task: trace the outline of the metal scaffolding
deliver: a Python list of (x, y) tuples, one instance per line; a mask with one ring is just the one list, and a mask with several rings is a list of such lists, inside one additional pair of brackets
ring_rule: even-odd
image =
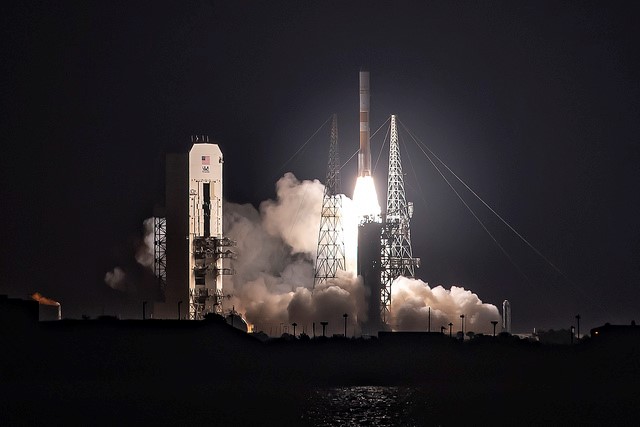
[(231, 250), (237, 243), (226, 237), (197, 237), (193, 239), (193, 252), (194, 262), (193, 271), (195, 278), (195, 286), (189, 290), (189, 318), (192, 320), (201, 320), (205, 313), (207, 302), (213, 300), (214, 312), (217, 314), (223, 314), (223, 300), (224, 294), (220, 287), (213, 288), (204, 286), (207, 281), (206, 277), (211, 276), (217, 280), (220, 276), (235, 274), (231, 268), (224, 267), (222, 259), (226, 259), (235, 258), (235, 253)]
[(413, 258), (410, 235), (410, 220), (413, 214), (413, 204), (406, 199), (395, 115), (391, 115), (390, 145), (386, 217), (383, 224), (381, 258), (381, 294), (380, 309), (382, 322), (388, 323), (391, 300), (391, 289), (393, 281), (400, 276), (415, 277), (415, 268), (419, 267), (420, 258)]
[(166, 218), (158, 217), (154, 217), (154, 273), (158, 281), (162, 293), (165, 292), (167, 282), (166, 269)]
[(333, 113), (330, 134), (330, 145), (328, 165), (321, 214), (317, 253), (314, 276), (314, 287), (324, 283), (331, 278), (335, 278), (337, 270), (345, 270), (345, 250), (342, 217), (342, 198), (340, 190), (338, 139), (337, 116)]

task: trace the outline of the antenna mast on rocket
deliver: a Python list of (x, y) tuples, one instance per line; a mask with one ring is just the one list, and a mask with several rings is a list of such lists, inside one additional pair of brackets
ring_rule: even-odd
[(410, 235), (410, 220), (413, 214), (413, 204), (406, 199), (395, 115), (391, 115), (390, 146), (386, 217), (383, 228), (381, 258), (381, 303), (380, 307), (382, 321), (386, 323), (389, 319), (391, 298), (391, 287), (394, 280), (401, 275), (405, 277), (415, 277), (415, 268), (420, 266), (420, 258), (413, 258)]
[(314, 287), (324, 283), (331, 278), (335, 278), (337, 270), (345, 270), (345, 250), (342, 217), (342, 197), (340, 193), (340, 167), (338, 147), (338, 139), (337, 116), (333, 113), (331, 125), (329, 158), (321, 214), (316, 263), (314, 275)]

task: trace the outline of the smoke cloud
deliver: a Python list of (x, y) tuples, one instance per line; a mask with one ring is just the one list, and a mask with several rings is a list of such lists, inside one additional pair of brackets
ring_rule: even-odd
[[(223, 302), (225, 311), (233, 308), (258, 330), (277, 335), (285, 331), (293, 332), (291, 323), (298, 323), (297, 331), (312, 334), (312, 323), (316, 324), (316, 333), (321, 333), (320, 321), (329, 322), (327, 333), (344, 333), (344, 314), (347, 314), (347, 335), (361, 334), (358, 324), (367, 320), (366, 290), (360, 277), (356, 277), (357, 227), (357, 214), (353, 201), (342, 195), (346, 264), (346, 271), (339, 271), (336, 278), (314, 288), (314, 268), (324, 187), (318, 180), (299, 180), (290, 172), (277, 181), (275, 199), (262, 202), (257, 210), (253, 205), (224, 202), (224, 235), (237, 242), (235, 249), (236, 257), (230, 261), (235, 274), (223, 277), (223, 289), (226, 296)], [(393, 330), (424, 331), (428, 323), (428, 311), (430, 306), (432, 332), (453, 322), (455, 331), (460, 329), (460, 314), (465, 314), (465, 331), (489, 333), (492, 329), (490, 321), (501, 319), (498, 310), (494, 305), (483, 303), (475, 293), (456, 285), (447, 290), (440, 285), (431, 288), (424, 281), (400, 277), (393, 283), (390, 326)], [(138, 279), (129, 277), (124, 268), (117, 267), (105, 274), (105, 283), (113, 289), (128, 293), (137, 292), (135, 284), (152, 274), (154, 260), (154, 226), (153, 217), (143, 221), (144, 237), (135, 244), (135, 260), (145, 269)]]
[[(297, 332), (307, 331), (310, 335), (312, 322), (329, 321), (328, 333), (344, 332), (343, 314), (348, 314), (348, 331), (358, 333), (357, 320), (366, 318), (363, 283), (352, 273), (340, 272), (339, 277), (313, 290), (314, 267), (324, 186), (318, 181), (299, 181), (292, 173), (287, 173), (276, 183), (276, 199), (262, 202), (259, 211), (249, 204), (242, 205), (226, 202), (224, 209), (224, 234), (238, 243), (235, 249), (237, 256), (231, 263), (235, 273), (223, 286), (228, 297), (224, 309), (233, 307), (259, 330), (274, 334), (280, 332), (294, 322), (299, 325)], [(355, 265), (355, 256), (346, 265)]]
[(127, 290), (126, 274), (120, 267), (116, 267), (111, 271), (107, 272), (104, 279), (106, 284), (112, 289), (124, 292)]
[(113, 268), (113, 270), (106, 273), (104, 279), (105, 283), (112, 289), (127, 293), (136, 292), (139, 288), (133, 284), (139, 282), (143, 276), (147, 280), (149, 272), (153, 272), (155, 259), (154, 248), (155, 241), (154, 230), (154, 218), (150, 217), (143, 221), (143, 238), (136, 237), (134, 247), (135, 260), (138, 264), (145, 268), (146, 274), (140, 274), (134, 271), (133, 278), (126, 271), (132, 271), (128, 268), (125, 272), (125, 269), (119, 266)]
[(317, 248), (317, 242), (324, 187), (318, 180), (310, 181), (306, 180), (301, 182), (291, 173), (286, 173), (276, 184), (277, 199), (261, 202), (260, 209), (262, 220), (262, 225), (265, 231), (271, 235), (279, 237), (291, 247), (292, 253), (305, 253), (315, 257)]
[(500, 314), (496, 306), (482, 302), (476, 294), (461, 287), (453, 286), (448, 290), (441, 285), (431, 288), (421, 280), (400, 277), (392, 284), (391, 313), (391, 325), (394, 330), (413, 331), (424, 331), (428, 326), (429, 306), (431, 310), (431, 329), (433, 333), (439, 331), (441, 326), (445, 326), (448, 331), (448, 322), (453, 323), (453, 332), (461, 329), (461, 314), (465, 315), (465, 331), (472, 331), (476, 333), (491, 333), (493, 327), (490, 322), (494, 320), (500, 320)]
[(141, 265), (149, 268), (153, 270), (154, 262), (154, 217), (143, 220), (143, 230), (144, 236), (142, 242), (137, 246), (135, 256), (136, 261)]
[[(277, 199), (263, 202), (258, 212), (253, 206), (225, 203), (225, 234), (237, 242), (237, 258), (232, 262), (235, 273), (224, 286), (229, 299), (225, 302), (225, 309), (233, 307), (258, 329), (275, 335), (293, 322), (299, 325), (297, 331), (311, 333), (310, 326), (314, 321), (320, 334), (320, 321), (329, 321), (328, 333), (342, 333), (344, 326), (343, 314), (348, 314), (348, 335), (361, 333), (357, 323), (367, 320), (367, 307), (365, 301), (365, 290), (361, 278), (356, 276), (357, 215), (351, 200), (344, 196), (343, 201), (347, 272), (339, 272), (338, 277), (313, 289), (313, 279), (323, 188), (319, 181), (299, 181), (292, 173), (287, 173), (277, 182)], [(492, 330), (491, 321), (500, 319), (499, 310), (493, 305), (483, 303), (476, 294), (462, 287), (456, 286), (446, 289), (441, 285), (431, 288), (424, 281), (400, 277), (393, 283), (390, 324), (393, 330), (424, 331), (427, 327), (430, 306), (432, 331), (436, 331), (452, 322), (456, 331), (460, 329), (460, 315), (465, 314), (465, 331), (488, 333)]]

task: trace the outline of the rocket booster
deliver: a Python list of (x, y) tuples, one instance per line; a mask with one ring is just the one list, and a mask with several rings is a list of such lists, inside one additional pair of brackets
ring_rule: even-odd
[(359, 97), (360, 111), (359, 121), (360, 123), (360, 146), (358, 156), (358, 177), (371, 176), (371, 163), (370, 138), (369, 113), (370, 107), (369, 76), (369, 71), (360, 71), (359, 76), (360, 98)]

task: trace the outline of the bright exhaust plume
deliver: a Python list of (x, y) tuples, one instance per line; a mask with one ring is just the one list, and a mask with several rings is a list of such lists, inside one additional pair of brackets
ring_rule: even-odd
[(374, 182), (372, 176), (361, 176), (357, 178), (353, 197), (353, 201), (355, 206), (355, 211), (360, 222), (370, 221), (379, 222), (380, 220), (381, 209), (378, 200)]

